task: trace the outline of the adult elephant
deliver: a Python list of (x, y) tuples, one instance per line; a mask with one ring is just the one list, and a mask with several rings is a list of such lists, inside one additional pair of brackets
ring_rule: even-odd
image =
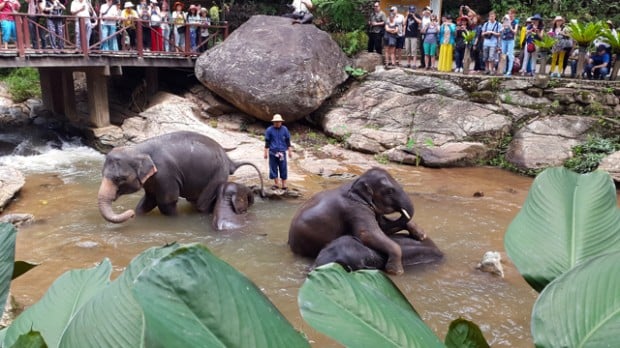
[[(206, 136), (188, 131), (179, 131), (151, 138), (135, 145), (115, 148), (107, 154), (102, 172), (102, 180), (98, 195), (98, 204), (101, 215), (110, 222), (119, 223), (125, 222), (136, 214), (145, 214), (158, 207), (163, 215), (177, 215), (176, 205), (179, 197), (183, 197), (194, 205), (198, 211), (208, 213), (213, 210), (218, 187), (227, 181), (229, 175), (234, 173), (240, 166), (251, 165), (257, 170), (261, 183), (261, 192), (263, 192), (263, 180), (259, 169), (251, 162), (233, 162), (218, 143)], [(121, 195), (135, 192), (143, 188), (146, 193), (134, 210), (129, 210), (117, 215), (112, 209), (111, 203)]]
[[(411, 219), (414, 213), (412, 201), (402, 188), (386, 170), (379, 168), (371, 168), (354, 181), (335, 189), (323, 191), (315, 195), (299, 208), (291, 223), (288, 243), (294, 253), (314, 258), (330, 242), (344, 235), (353, 235), (367, 246), (388, 256), (385, 269), (390, 274), (403, 274), (401, 246), (387, 236), (406, 229), (410, 236), (419, 240), (426, 238), (426, 234)], [(401, 212), (399, 219), (392, 220), (383, 215)]]
[(254, 202), (254, 194), (250, 188), (242, 184), (231, 182), (227, 182), (219, 185), (215, 207), (213, 213), (213, 219), (212, 223), (215, 230), (222, 230), (233, 229), (242, 227), (244, 223), (243, 219), (247, 210)]
[[(385, 270), (387, 259), (386, 255), (378, 252), (364, 245), (359, 238), (350, 235), (346, 235), (338, 238), (330, 243), (324, 248), (320, 252), (316, 259), (313, 267), (317, 267), (332, 262), (338, 263), (348, 270), (353, 271), (361, 269), (378, 269)], [(400, 233), (390, 236), (390, 239), (397, 243), (400, 247), (402, 251), (402, 260), (403, 266), (409, 266), (437, 262), (443, 259), (443, 254), (437, 247), (433, 241), (429, 238), (420, 241), (403, 234)]]

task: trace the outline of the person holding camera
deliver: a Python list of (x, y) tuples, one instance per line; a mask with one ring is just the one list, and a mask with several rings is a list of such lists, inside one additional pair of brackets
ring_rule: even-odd
[(369, 37), (367, 50), (371, 53), (375, 52), (381, 55), (382, 53), (382, 46), (384, 31), (384, 27), (387, 20), (386, 14), (382, 11), (381, 11), (379, 2), (375, 2), (373, 5), (373, 11), (370, 16), (368, 23), (368, 33)]
[(48, 45), (53, 49), (64, 49), (64, 25), (62, 16), (66, 8), (64, 0), (43, 0), (41, 3), (41, 10), (44, 14), (51, 15), (47, 19), (47, 27), (49, 32), (48, 39)]
[(534, 72), (536, 68), (536, 62), (538, 58), (536, 47), (534, 43), (535, 40), (541, 40), (542, 36), (544, 32), (544, 27), (542, 19), (539, 14), (535, 14), (531, 19), (531, 23), (526, 28), (525, 49), (524, 58), (522, 64), (521, 71), (522, 75), (526, 75), (533, 76)]
[(76, 16), (75, 26), (76, 44), (76, 49), (81, 51), (81, 41), (80, 18), (83, 18), (85, 31), (86, 45), (88, 46), (92, 32), (92, 24), (90, 20), (90, 7), (86, 0), (73, 0), (70, 7), (70, 11), (71, 15)]
[(483, 25), (481, 34), (483, 38), (483, 61), (485, 62), (486, 68), (485, 72), (487, 75), (491, 74), (495, 74), (495, 64), (498, 58), (499, 44), (499, 40), (501, 28), (500, 24), (496, 20), (496, 13), (492, 11), (488, 14), (489, 20)]
[(405, 54), (407, 57), (407, 68), (416, 68), (416, 60), (418, 52), (419, 43), (420, 29), (419, 28), (423, 20), (416, 14), (416, 10), (415, 6), (409, 6), (408, 11), (406, 14), (405, 31)]
[(11, 41), (16, 42), (16, 33), (15, 20), (12, 14), (18, 11), (21, 5), (18, 0), (5, 0), (0, 3), (0, 24), (2, 31), (2, 40), (5, 50), (8, 49), (8, 42)]
[[(473, 21), (473, 20), (477, 15), (477, 13), (468, 6), (463, 4), (459, 6), (459, 18), (466, 16), (468, 18), (468, 22), (470, 25)], [(469, 30), (471, 30), (475, 29), (475, 27), (470, 27)]]

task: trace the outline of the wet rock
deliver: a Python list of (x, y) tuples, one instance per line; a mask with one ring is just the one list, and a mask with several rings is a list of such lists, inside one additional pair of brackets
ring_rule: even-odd
[(575, 102), (574, 93), (575, 95), (575, 90), (570, 88), (556, 88), (546, 91), (546, 97), (553, 101), (557, 101), (562, 104), (569, 104)]
[(547, 88), (549, 84), (550, 78), (548, 75), (536, 74), (532, 80), (532, 85), (539, 88), (543, 89)]
[(233, 32), (224, 42), (207, 51), (198, 58), (195, 67), (195, 74), (199, 81), (216, 94), (225, 99), (242, 111), (261, 120), (269, 121), (275, 112), (282, 114), (287, 121), (295, 121), (303, 118), (321, 106), (324, 101), (333, 94), (338, 86), (349, 78), (344, 69), (351, 62), (330, 36), (313, 25), (291, 25), (291, 20), (287, 18), (261, 15), (257, 15), (252, 17)]
[(563, 116), (547, 117), (535, 120), (527, 124), (517, 132), (509, 146), (506, 156), (507, 160), (520, 168), (529, 169), (539, 169), (554, 166), (562, 165), (564, 161), (573, 156), (572, 147), (584, 142), (588, 131), (597, 120), (588, 117), (572, 116)]
[(383, 65), (383, 58), (380, 54), (376, 53), (371, 53), (366, 51), (362, 51), (353, 58), (352, 66), (356, 68), (360, 68), (365, 70), (370, 73), (375, 71), (376, 67)]
[(592, 92), (582, 90), (575, 93), (574, 96), (576, 101), (583, 104), (589, 104), (593, 103), (596, 99), (595, 94), (591, 93)]
[(32, 214), (22, 213), (11, 213), (13, 214), (8, 214), (0, 216), (0, 222), (10, 223), (14, 225), (16, 227), (18, 227), (22, 225), (29, 224), (34, 222), (34, 217)]
[(501, 277), (504, 278), (504, 273), (500, 253), (493, 251), (487, 251), (483, 256), (481, 262), (477, 264), (476, 268), (484, 272), (488, 272)]
[(519, 105), (525, 107), (532, 108), (536, 108), (540, 109), (546, 106), (551, 102), (546, 98), (536, 98), (529, 95), (522, 91), (508, 91), (504, 93), (500, 93), (500, 100), (504, 103), (515, 105)]
[(23, 174), (19, 171), (13, 168), (6, 166), (0, 166), (0, 213), (8, 205), (11, 200), (15, 195), (21, 189), (25, 183), (25, 178)]
[(99, 244), (99, 243), (92, 241), (81, 241), (76, 243), (76, 246), (81, 248), (90, 249), (94, 248), (100, 245)]
[(620, 183), (620, 151), (617, 151), (609, 155), (604, 158), (599, 165), (598, 169), (607, 171), (615, 181)]

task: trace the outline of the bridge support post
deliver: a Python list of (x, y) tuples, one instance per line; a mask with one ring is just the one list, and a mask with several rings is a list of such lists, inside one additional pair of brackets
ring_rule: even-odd
[(104, 127), (110, 125), (108, 97), (108, 83), (106, 71), (105, 67), (94, 67), (86, 69), (87, 88), (88, 94), (89, 114), (89, 118), (88, 122), (90, 126), (97, 127)]
[(73, 122), (77, 121), (77, 111), (76, 107), (74, 86), (72, 70), (68, 69), (50, 68), (39, 68), (40, 81), (42, 93), (42, 100), (46, 109), (50, 110), (54, 113), (63, 115)]
[(146, 91), (146, 95), (150, 98), (152, 98), (158, 90), (159, 89), (158, 84), (158, 68), (154, 67), (148, 67), (145, 69)]

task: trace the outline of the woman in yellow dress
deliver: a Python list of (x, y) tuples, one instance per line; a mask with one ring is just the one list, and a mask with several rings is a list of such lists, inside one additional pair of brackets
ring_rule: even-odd
[(456, 25), (452, 21), (451, 15), (447, 15), (444, 22), (441, 25), (439, 36), (440, 45), (439, 54), (438, 71), (448, 72), (452, 71), (453, 62), (453, 58), (454, 48), (456, 36)]

